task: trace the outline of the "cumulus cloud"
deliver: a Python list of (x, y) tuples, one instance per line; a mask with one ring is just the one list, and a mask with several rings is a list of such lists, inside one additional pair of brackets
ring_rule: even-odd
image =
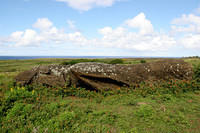
[[(71, 33), (67, 33), (61, 29), (56, 28), (51, 21), (46, 18), (39, 18), (33, 26), (33, 29), (27, 29), (24, 31), (18, 31), (14, 32), (8, 37), (7, 41), (12, 44), (16, 46), (37, 46), (41, 44), (73, 44), (81, 46), (104, 47), (127, 49), (141, 51), (165, 51), (176, 44), (176, 40), (172, 37), (166, 34), (161, 33), (154, 31), (153, 27), (150, 21), (146, 17), (144, 13), (140, 13), (135, 17), (131, 19), (126, 20), (121, 24), (125, 24), (128, 26), (120, 26), (115, 28), (109, 27), (105, 27), (98, 30), (98, 32), (101, 36), (100, 38), (96, 38), (88, 39), (79, 31), (75, 31)], [(132, 27), (138, 29), (138, 31), (132, 31)], [(73, 23), (71, 23), (72, 29), (73, 27)], [(70, 24), (70, 20), (68, 23)]]
[(172, 25), (172, 30), (175, 32), (187, 32), (200, 33), (200, 16), (197, 16), (193, 14), (185, 15), (185, 14), (183, 15), (179, 18), (174, 19), (172, 22), (173, 26)]
[(153, 31), (153, 26), (149, 20), (145, 18), (147, 17), (145, 15), (144, 13), (141, 13), (139, 14), (135, 17), (131, 19), (129, 19), (124, 23), (126, 24), (130, 27), (134, 28), (138, 28), (139, 29), (139, 33), (142, 34), (151, 34)]
[(69, 29), (71, 29), (73, 31), (79, 31), (79, 30), (76, 26), (74, 21), (71, 20), (67, 20), (67, 25), (68, 23)]
[(53, 24), (52, 23), (49, 19), (48, 21), (48, 18), (39, 18), (35, 24), (33, 24), (33, 27), (41, 30), (46, 30), (52, 27)]
[(180, 38), (180, 43), (184, 45), (186, 48), (195, 49), (200, 49), (200, 34), (186, 34), (181, 40)]
[(180, 45), (182, 45), (186, 48), (195, 49), (199, 49), (200, 47), (200, 16), (198, 16), (194, 14), (190, 14), (188, 15), (184, 14), (179, 18), (177, 18), (172, 21), (172, 25), (173, 24), (171, 28), (172, 28), (172, 33), (175, 33), (181, 36), (177, 41)]
[(40, 43), (41, 39), (41, 37), (37, 35), (36, 31), (35, 31), (31, 29), (29, 29), (25, 30), (23, 33), (23, 31), (19, 31), (13, 32), (10, 36), (9, 40), (12, 42), (14, 42), (16, 46), (27, 46), (31, 44), (39, 45), (38, 44)]
[[(87, 39), (82, 35), (82, 33), (75, 31), (77, 32), (70, 33), (66, 33), (61, 29), (56, 28), (51, 21), (46, 18), (39, 18), (33, 25), (33, 29), (27, 29), (24, 31), (18, 31), (11, 33), (11, 35), (5, 39), (3, 40), (10, 44), (14, 44), (14, 46), (38, 46), (43, 43), (57, 44), (64, 43), (68, 43), (68, 42), (80, 45), (84, 45), (85, 44)], [(39, 31), (36, 30), (39, 29)]]
[(50, 45), (59, 44), (66, 45), (66, 47), (70, 45), (85, 46), (91, 47), (95, 49), (96, 47), (104, 49), (105, 48), (118, 48), (122, 50), (125, 49), (136, 51), (138, 52), (151, 53), (165, 52), (168, 53), (170, 48), (178, 47), (182, 47), (192, 49), (200, 49), (200, 16), (193, 14), (183, 15), (178, 18), (174, 19), (171, 23), (172, 25), (171, 32), (177, 34), (162, 33), (155, 30), (150, 20), (146, 17), (144, 13), (140, 13), (132, 18), (126, 20), (119, 26), (114, 28), (109, 26), (103, 27), (96, 31), (101, 35), (100, 37), (88, 39), (84, 34), (79, 31), (72, 29), (77, 29), (73, 21), (69, 20), (67, 22), (69, 26), (72, 30), (71, 32), (66, 32), (62, 29), (55, 27), (53, 23), (47, 18), (39, 18), (32, 26), (32, 28), (25, 29), (24, 31), (16, 31), (12, 33), (8, 36), (4, 38), (0, 37), (0, 45), (5, 44), (10, 44), (10, 46), (15, 46), (19, 47), (32, 46)]
[(153, 25), (152, 25), (150, 20), (147, 19), (144, 13), (140, 13), (135, 17), (131, 19), (129, 19), (124, 22), (128, 27), (138, 29), (138, 31), (134, 32), (129, 30), (129, 28), (127, 29), (123, 27), (118, 27), (114, 29), (111, 27), (105, 27), (99, 30), (99, 32), (102, 36), (102, 38), (97, 40), (95, 44), (102, 45), (108, 47), (113, 47), (129, 49), (140, 51), (164, 51), (175, 45), (176, 43), (175, 39), (166, 34), (164, 34), (154, 31)]
[(115, 28), (117, 29), (113, 29), (110, 27), (106, 27), (104, 28), (99, 30), (99, 33), (103, 35), (103, 37), (99, 40), (96, 43), (96, 44), (101, 45), (103, 45), (107, 47), (113, 47), (129, 49), (140, 51), (164, 51), (176, 44), (176, 40), (175, 42), (174, 38), (170, 37), (167, 35), (158, 33), (154, 33), (147, 35), (141, 34), (137, 32), (131, 32), (121, 27)]
[(196, 9), (194, 11), (195, 14), (200, 14), (200, 7)]
[(111, 6), (116, 2), (121, 0), (55, 0), (59, 2), (64, 2), (68, 4), (68, 6), (69, 6), (80, 11), (87, 11), (95, 7), (107, 7)]

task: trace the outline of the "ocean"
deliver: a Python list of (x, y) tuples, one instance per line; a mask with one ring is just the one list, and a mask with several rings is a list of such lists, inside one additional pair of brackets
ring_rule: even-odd
[(146, 57), (138, 56), (140, 57), (132, 56), (0, 56), (0, 60), (20, 60), (33, 59), (48, 58), (68, 58), (72, 59), (81, 58), (86, 58), (90, 59), (99, 58), (181, 58), (179, 57)]

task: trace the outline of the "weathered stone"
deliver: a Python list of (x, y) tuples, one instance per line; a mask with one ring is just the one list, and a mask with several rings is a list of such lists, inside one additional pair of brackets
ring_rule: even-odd
[(33, 78), (37, 75), (37, 71), (32, 70), (29, 70), (25, 71), (17, 75), (15, 79), (16, 79), (16, 82), (22, 85), (24, 85), (31, 84), (33, 80)]
[(74, 86), (85, 87), (85, 88), (98, 90), (108, 88), (112, 89), (116, 89), (122, 87), (131, 87), (141, 82), (147, 81), (168, 80), (173, 79), (188, 80), (192, 79), (192, 75), (193, 73), (191, 65), (187, 63), (182, 60), (172, 60), (164, 60), (156, 62), (140, 64), (132, 65), (115, 65), (100, 63), (80, 63), (73, 65), (58, 65), (40, 66), (28, 71), (23, 72), (19, 74), (16, 78), (17, 83), (24, 85), (35, 83), (40, 84), (51, 86), (58, 86), (62, 87), (67, 86)]

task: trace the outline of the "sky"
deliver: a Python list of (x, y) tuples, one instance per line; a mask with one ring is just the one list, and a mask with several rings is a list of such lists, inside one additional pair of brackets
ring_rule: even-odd
[(0, 56), (145, 56), (150, 57), (154, 56), (163, 57), (175, 57), (200, 56), (200, 0), (0, 0)]

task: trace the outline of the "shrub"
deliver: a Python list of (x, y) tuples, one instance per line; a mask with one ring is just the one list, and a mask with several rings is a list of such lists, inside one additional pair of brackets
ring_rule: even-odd
[(73, 65), (78, 63), (87, 62), (103, 62), (103, 61), (96, 59), (75, 59), (70, 61), (64, 62), (63, 61), (62, 65)]
[(146, 60), (142, 59), (141, 61), (140, 59), (140, 63), (146, 63)]
[(121, 59), (114, 59), (110, 61), (109, 64), (123, 64), (125, 62)]
[(32, 129), (28, 128), (31, 124), (29, 123), (31, 123), (29, 119), (28, 119), (29, 117), (32, 113), (33, 106), (32, 104), (28, 104), (24, 103), (16, 102), (13, 107), (6, 112), (6, 116), (3, 118), (2, 123), (3, 126), (7, 128), (5, 128), (1, 131), (4, 132), (31, 132), (31, 130)]
[(184, 80), (172, 80), (168, 81), (164, 81), (150, 82), (146, 82), (138, 84), (137, 87), (135, 87), (134, 93), (138, 93), (136, 94), (141, 95), (144, 97), (149, 96), (147, 95), (160, 94), (169, 94), (178, 95), (178, 94), (187, 92), (192, 91), (196, 91), (200, 90), (200, 82), (197, 80), (186, 81)]
[(5, 115), (5, 113), (6, 111), (14, 106), (15, 102), (28, 103), (34, 103), (36, 99), (37, 95), (36, 97), (36, 93), (31, 93), (33, 92), (26, 90), (28, 89), (23, 87), (21, 88), (18, 87), (18, 89), (14, 88), (14, 89), (12, 88), (6, 93), (4, 98), (1, 103), (0, 115)]
[(121, 59), (114, 59), (110, 61), (108, 61), (101, 59), (76, 59), (72, 60), (60, 63), (63, 65), (73, 65), (78, 63), (87, 62), (98, 62), (102, 63), (115, 64), (122, 64), (125, 62)]
[(76, 114), (72, 111), (73, 112), (66, 111), (59, 114), (59, 115), (52, 118), (53, 119), (48, 120), (47, 125), (48, 123), (48, 127), (52, 132), (53, 130), (61, 132), (63, 130), (70, 130), (72, 127), (76, 120)]

